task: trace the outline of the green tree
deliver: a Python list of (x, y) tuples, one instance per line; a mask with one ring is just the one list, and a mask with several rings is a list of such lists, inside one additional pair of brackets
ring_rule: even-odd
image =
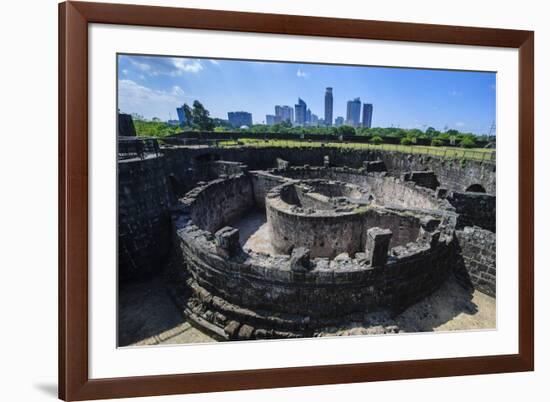
[(342, 126), (337, 128), (337, 133), (340, 135), (355, 135), (356, 133), (355, 127), (344, 125)]
[(400, 140), (401, 145), (412, 145), (414, 143), (413, 138), (409, 137), (405, 137)]
[(212, 131), (214, 127), (214, 124), (209, 112), (197, 99), (193, 103), (193, 109), (192, 113), (193, 119), (193, 123), (196, 124), (201, 131)]
[(377, 135), (375, 136), (369, 141), (373, 144), (377, 145), (383, 143), (383, 139), (379, 136)]
[(470, 136), (464, 136), (460, 142), (460, 146), (464, 148), (471, 148), (475, 147), (476, 144), (475, 139), (474, 139)]

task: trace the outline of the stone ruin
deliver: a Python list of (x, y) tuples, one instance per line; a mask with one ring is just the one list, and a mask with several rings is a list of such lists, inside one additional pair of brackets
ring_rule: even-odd
[[(139, 271), (139, 259), (146, 259), (148, 266), (168, 261), (172, 278), (180, 286), (174, 287), (173, 295), (190, 321), (219, 339), (234, 340), (287, 338), (316, 336), (322, 328), (339, 325), (382, 312), (390, 316), (397, 314), (437, 290), (450, 275), (455, 275), (463, 286), (473, 287), (495, 298), (495, 193), (465, 191), (443, 174), (438, 174), (442, 160), (432, 159), (402, 170), (410, 160), (397, 155), (395, 161), (385, 155), (371, 154), (358, 162), (356, 154), (349, 154), (349, 166), (341, 164), (342, 156), (314, 155), (303, 164), (303, 156), (275, 152), (268, 158), (256, 161), (244, 156), (257, 150), (243, 149), (194, 159), (185, 148), (163, 152), (164, 163), (141, 161), (139, 166), (131, 166), (132, 161), (121, 161), (122, 187), (119, 191), (119, 203), (123, 207), (119, 220), (119, 261), (132, 266), (133, 270), (124, 265), (119, 268), (126, 278)], [(151, 163), (156, 172), (138, 187), (149, 189), (146, 202), (136, 208), (137, 216), (126, 210), (128, 169), (144, 170), (143, 163)], [(137, 251), (124, 229), (126, 225), (143, 226), (154, 239), (141, 232), (142, 239), (150, 248)], [(472, 177), (494, 176), (494, 167), (480, 163)], [(252, 230), (246, 220), (257, 215), (264, 217)], [(477, 184), (482, 188), (495, 189), (489, 180)], [(181, 162), (184, 153), (190, 162)], [(156, 202), (150, 197), (158, 197), (162, 202)], [(251, 241), (258, 234), (260, 241)]]

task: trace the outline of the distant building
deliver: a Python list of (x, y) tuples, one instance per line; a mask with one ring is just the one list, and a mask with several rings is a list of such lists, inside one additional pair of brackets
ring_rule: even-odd
[(179, 120), (168, 120), (167, 123), (170, 126), (178, 126), (179, 124)]
[(252, 114), (248, 112), (242, 111), (237, 111), (235, 112), (228, 112), (228, 116), (229, 124), (233, 127), (239, 128), (243, 126), (248, 126), (248, 127), (252, 126)]
[(270, 114), (266, 115), (266, 123), (268, 126), (272, 126), (273, 125), (281, 122), (281, 120), (279, 116), (273, 115), (268, 115)]
[(373, 109), (373, 105), (368, 103), (363, 104), (363, 105), (362, 126), (366, 128), (371, 128), (372, 120)]
[(186, 124), (186, 117), (185, 115), (183, 106), (176, 108), (177, 112), (179, 124), (180, 127), (184, 127)]
[(313, 113), (311, 115), (310, 125), (314, 126), (318, 126), (319, 124), (319, 119), (317, 115)]
[(332, 126), (333, 116), (333, 98), (332, 89), (331, 87), (327, 87), (325, 93), (325, 98), (324, 103), (325, 101), (324, 120), (324, 124), (327, 126)]
[(307, 104), (300, 98), (298, 98), (298, 102), (295, 106), (295, 120), (296, 125), (304, 126), (306, 124)]
[(359, 97), (354, 99), (347, 102), (347, 107), (346, 124), (355, 127), (359, 127), (360, 123), (361, 111), (361, 102)]
[(294, 110), (292, 107), (284, 105), (282, 106), (279, 105), (275, 106), (275, 116), (279, 119), (279, 123), (284, 122), (293, 123), (294, 121)]
[(308, 108), (306, 111), (305, 125), (311, 125), (311, 117), (312, 113), (310, 109)]
[(336, 127), (340, 127), (340, 126), (344, 125), (344, 118), (342, 116), (338, 116), (335, 120), (335, 125)]

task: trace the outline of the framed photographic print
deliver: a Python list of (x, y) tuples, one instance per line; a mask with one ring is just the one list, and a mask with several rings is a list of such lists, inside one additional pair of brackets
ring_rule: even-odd
[(525, 31), (128, 5), (67, 2), (60, 4), (59, 207), (59, 397), (74, 400), (373, 381), (533, 370), (533, 184), (534, 32)]

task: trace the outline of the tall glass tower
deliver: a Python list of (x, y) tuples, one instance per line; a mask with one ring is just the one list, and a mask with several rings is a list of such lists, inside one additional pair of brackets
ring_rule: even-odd
[(296, 125), (298, 125), (302, 126), (306, 124), (306, 122), (307, 104), (300, 98), (298, 98), (298, 102), (295, 106), (295, 121)]
[(347, 106), (346, 125), (349, 125), (353, 127), (359, 127), (360, 123), (361, 111), (361, 102), (359, 97), (354, 99), (347, 102)]
[(333, 118), (333, 100), (332, 87), (327, 87), (325, 93), (325, 104), (324, 121), (326, 126), (332, 126)]

